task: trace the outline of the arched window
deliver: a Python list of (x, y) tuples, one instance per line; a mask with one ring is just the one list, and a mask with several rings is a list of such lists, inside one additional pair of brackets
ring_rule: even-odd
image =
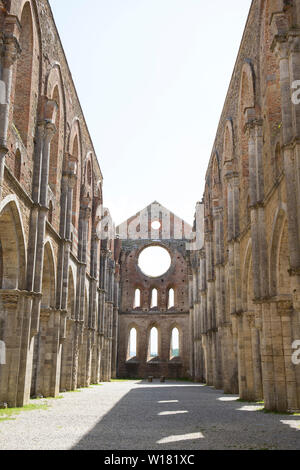
[(15, 178), (19, 181), (20, 181), (21, 177), (21, 154), (19, 148), (16, 152), (15, 156), (14, 173)]
[(279, 143), (277, 143), (275, 151), (275, 178), (277, 178), (282, 174), (283, 170), (283, 159), (282, 154), (281, 147)]
[(51, 200), (49, 203), (48, 219), (49, 223), (52, 224), (53, 220), (53, 204)]
[(129, 358), (133, 358), (137, 356), (137, 332), (136, 328), (132, 328), (130, 331), (129, 340)]
[(61, 99), (58, 86), (56, 86), (53, 92), (53, 100), (58, 104), (58, 109), (55, 117), (55, 121), (56, 131), (51, 142), (50, 150), (49, 169), (49, 184), (53, 192), (56, 193), (60, 170), (59, 165), (59, 154), (62, 150), (62, 146), (63, 144), (61, 135), (62, 119), (62, 108)]
[(74, 249), (74, 235), (72, 231), (71, 233), (71, 249), (72, 253)]
[(91, 163), (92, 162), (88, 161), (87, 166), (87, 184), (90, 186), (92, 182), (92, 176)]
[(158, 331), (156, 327), (154, 327), (151, 329), (150, 336), (150, 340), (149, 338), (150, 344), (149, 343), (150, 348), (150, 359), (154, 358), (158, 356)]
[(178, 328), (173, 328), (171, 338), (171, 357), (178, 357), (180, 353), (179, 348), (179, 332)]
[(152, 289), (151, 296), (151, 308), (154, 308), (158, 307), (158, 293), (157, 289), (153, 288), (155, 289)]
[(76, 135), (74, 139), (74, 140), (71, 153), (78, 166), (76, 167), (77, 175), (76, 174), (77, 179), (73, 190), (72, 214), (72, 223), (76, 228), (79, 214), (79, 202), (78, 198), (80, 193), (80, 180), (79, 159), (79, 147), (78, 136)]
[(175, 293), (173, 288), (171, 288), (170, 290), (169, 288), (168, 295), (168, 309), (173, 308), (175, 305)]
[(134, 308), (140, 308), (141, 306), (141, 293), (140, 289), (136, 289), (135, 292), (134, 304)]
[(17, 62), (16, 85), (14, 103), (13, 120), (19, 134), (25, 146), (27, 147), (27, 143), (29, 130), (31, 93), (33, 58), (33, 25), (30, 4), (28, 1), (24, 7), (21, 19), (21, 27), (20, 44), (22, 52)]

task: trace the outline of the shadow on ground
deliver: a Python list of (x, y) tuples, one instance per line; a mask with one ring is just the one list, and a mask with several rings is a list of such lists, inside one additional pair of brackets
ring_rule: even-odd
[(295, 416), (272, 414), (266, 414), (258, 410), (262, 405), (249, 404), (236, 401), (238, 397), (225, 395), (221, 392), (202, 385), (181, 382), (161, 384), (157, 383), (149, 384), (143, 381), (134, 383), (132, 389), (72, 448), (76, 450), (88, 449), (103, 450), (164, 450), (231, 449), (252, 449), (256, 450), (277, 449), (296, 449), (300, 448), (300, 417)]

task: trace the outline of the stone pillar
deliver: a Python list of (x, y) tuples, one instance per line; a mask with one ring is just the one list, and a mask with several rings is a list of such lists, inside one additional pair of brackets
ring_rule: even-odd
[(0, 365), (0, 402), (6, 402), (10, 407), (23, 406), (29, 402), (30, 394), (30, 386), (32, 366), (32, 347), (30, 332), (30, 310), (33, 296), (28, 293), (17, 290), (0, 290), (0, 291), (1, 312), (4, 318), (2, 323), (0, 340), (4, 342), (6, 355), (5, 364)]
[(61, 336), (64, 334), (61, 330), (61, 311), (52, 309), (42, 309), (40, 316), (40, 324), (39, 339), (37, 351), (37, 363), (36, 380), (34, 388), (34, 394), (46, 397), (54, 397), (58, 396), (60, 383), (62, 340)]

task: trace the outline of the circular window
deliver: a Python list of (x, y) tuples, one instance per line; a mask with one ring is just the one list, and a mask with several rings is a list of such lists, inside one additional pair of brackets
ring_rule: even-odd
[(169, 252), (165, 248), (158, 246), (151, 246), (144, 249), (141, 253), (138, 260), (138, 265), (143, 273), (148, 276), (153, 277), (159, 277), (167, 272), (171, 265), (171, 258)]
[(153, 221), (151, 225), (152, 229), (157, 230), (159, 230), (161, 227), (161, 223), (158, 221)]

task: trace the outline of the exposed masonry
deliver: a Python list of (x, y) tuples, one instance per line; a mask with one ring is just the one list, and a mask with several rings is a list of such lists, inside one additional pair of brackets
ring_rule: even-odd
[(0, 339), (5, 343), (6, 363), (0, 366), (0, 402), (7, 402), (9, 406), (21, 406), (28, 403), (30, 396), (56, 396), (60, 390), (71, 390), (101, 381), (108, 381), (116, 368), (116, 321), (118, 302), (118, 253), (115, 240), (100, 241), (96, 235), (97, 210), (102, 204), (102, 175), (80, 106), (48, 2), (44, 0), (34, 1), (0, 1), (1, 43), (1, 86), (7, 99), (0, 103), (0, 284)]
[[(120, 300), (119, 323), (118, 360), (118, 374), (122, 377), (145, 377), (150, 376), (159, 377), (163, 376), (172, 378), (189, 376), (189, 360), (190, 356), (189, 331), (189, 294), (188, 271), (188, 258), (185, 239), (164, 239), (164, 222), (166, 218), (174, 224), (181, 226), (185, 225), (187, 231), (192, 232), (192, 228), (158, 203), (154, 203), (126, 222), (127, 226), (134, 225), (136, 218), (139, 223), (142, 213), (146, 215), (149, 238), (145, 239), (143, 235), (134, 240), (130, 239), (122, 241), (122, 247), (120, 255)], [(154, 278), (145, 275), (138, 266), (139, 254), (147, 247), (156, 245), (161, 246), (167, 249), (171, 257), (171, 265), (168, 271), (161, 276)], [(153, 327), (158, 329), (158, 357), (150, 358), (150, 334)], [(172, 332), (175, 327), (179, 332), (179, 357), (171, 357), (171, 342)], [(130, 357), (129, 350), (130, 333), (133, 327), (137, 331), (137, 353), (135, 357)], [(170, 288), (175, 291), (174, 307), (168, 308), (168, 297)], [(151, 308), (151, 297), (153, 289), (157, 290), (158, 303)], [(134, 300), (136, 288), (140, 290), (140, 305), (134, 308)], [(151, 230), (151, 224), (156, 221), (160, 223), (160, 228), (156, 231)]]
[(192, 336), (194, 347), (192, 376), (197, 380), (202, 380), (229, 393), (239, 393), (240, 397), (247, 400), (265, 399), (265, 408), (282, 411), (300, 409), (300, 367), (292, 364), (292, 342), (300, 337), (300, 287), (299, 283), (300, 265), (300, 168), (299, 164), (300, 108), (292, 103), (292, 82), (300, 78), (300, 1), (253, 0), (217, 133), (207, 173), (204, 198), (205, 212), (205, 241), (203, 249), (191, 254), (190, 286), (192, 291), (191, 306)]
[[(300, 0), (253, 0), (219, 125), (207, 172), (204, 199), (196, 208), (204, 207), (204, 223), (196, 217), (193, 229), (197, 240), (205, 240), (200, 249), (188, 251), (173, 229), (167, 238), (148, 230), (148, 236), (127, 237), (111, 235), (109, 240), (100, 240), (97, 233), (98, 209), (103, 204), (101, 172), (47, 0), (0, 0), (1, 45), (0, 100), (0, 401), (19, 406), (27, 403), (31, 395), (56, 396), (60, 390), (69, 390), (116, 376), (188, 376), (249, 400), (264, 399), (266, 408), (280, 411), (300, 409), (300, 367), (292, 363), (293, 342), (300, 339), (300, 242), (300, 106), (292, 103), (293, 83), (300, 79)], [(148, 279), (137, 268), (137, 255), (142, 248), (153, 243), (167, 247), (172, 259), (172, 267), (162, 278)], [(149, 356), (149, 332), (155, 324), (158, 330), (159, 350), (155, 360)], [(179, 330), (179, 356), (170, 357), (170, 338), (174, 326)], [(129, 333), (133, 326), (137, 331), (136, 358), (128, 356)], [(157, 306), (151, 306), (150, 298), (153, 288), (158, 292)], [(168, 291), (174, 289), (175, 303), (168, 309)], [(140, 289), (140, 306), (133, 307), (135, 289)], [(124, 236), (124, 224), (116, 233)], [(156, 202), (158, 212), (163, 208)], [(135, 222), (135, 216), (126, 223)]]

